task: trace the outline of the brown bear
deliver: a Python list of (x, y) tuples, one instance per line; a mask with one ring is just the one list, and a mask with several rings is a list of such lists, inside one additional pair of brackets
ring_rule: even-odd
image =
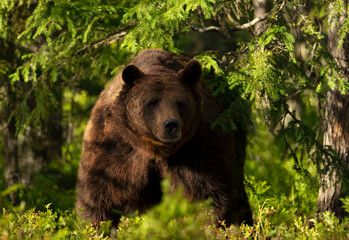
[(183, 184), (185, 197), (192, 199), (201, 199), (212, 198), (214, 210), (218, 221), (225, 221), (226, 225), (244, 223), (252, 225), (252, 215), (243, 183), (243, 171), (246, 142), (246, 132), (237, 124), (237, 130), (227, 134), (217, 128), (213, 129), (211, 125), (224, 109), (212, 96), (210, 89), (201, 80), (201, 65), (197, 60), (184, 56), (156, 49), (142, 51), (128, 66), (126, 66), (115, 78), (101, 94), (93, 109), (83, 137), (83, 149), (78, 172), (76, 209), (83, 217), (98, 227), (100, 221), (112, 220), (115, 227), (118, 223), (121, 215), (137, 211), (141, 213), (148, 208), (160, 202), (162, 194), (160, 183), (166, 174), (170, 176), (173, 189)]

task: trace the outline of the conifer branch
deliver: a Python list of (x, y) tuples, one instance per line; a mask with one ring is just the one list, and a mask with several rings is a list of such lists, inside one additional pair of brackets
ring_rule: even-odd
[(75, 55), (79, 54), (90, 48), (97, 48), (104, 44), (111, 44), (123, 38), (128, 33), (124, 30), (126, 30), (136, 25), (135, 23), (132, 23), (100, 39), (92, 43), (81, 48), (72, 54)]
[[(262, 16), (254, 18), (252, 21), (246, 23), (239, 26), (229, 27), (224, 27), (210, 26), (201, 28), (190, 25), (188, 26), (194, 31), (203, 33), (204, 32), (213, 32), (215, 31), (224, 33), (238, 31), (247, 29), (252, 27), (258, 23), (268, 18), (269, 16), (274, 15), (272, 10), (271, 12), (267, 13)], [(278, 7), (277, 11), (276, 9), (276, 14), (275, 16), (277, 17), (281, 11), (282, 11), (285, 6), (287, 2), (287, 0), (284, 0)]]
[(191, 26), (189, 27), (194, 31), (203, 33), (204, 32), (210, 32), (214, 31), (223, 32), (231, 32), (236, 31), (243, 30), (247, 29), (264, 20), (271, 15), (268, 13), (260, 17), (258, 17), (249, 22), (246, 23), (239, 26), (229, 27), (224, 27), (210, 26), (202, 28)]
[[(74, 52), (71, 56), (74, 56), (82, 53), (92, 48), (97, 48), (105, 44), (111, 44), (125, 37), (127, 33), (128, 32), (124, 31), (136, 25), (136, 23), (133, 23), (121, 28), (114, 32), (100, 39), (95, 41), (90, 44), (86, 45), (83, 47)], [(66, 58), (61, 61), (61, 62), (57, 64), (57, 66), (61, 66), (64, 62), (68, 60), (68, 58)]]

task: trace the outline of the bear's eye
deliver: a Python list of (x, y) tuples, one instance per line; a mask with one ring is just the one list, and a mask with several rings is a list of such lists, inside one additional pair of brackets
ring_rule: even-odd
[(176, 106), (180, 109), (184, 108), (185, 105), (184, 102), (181, 102), (177, 101), (176, 104)]
[(151, 109), (155, 108), (158, 104), (159, 102), (159, 100), (158, 99), (154, 99), (152, 100), (147, 103), (147, 107)]

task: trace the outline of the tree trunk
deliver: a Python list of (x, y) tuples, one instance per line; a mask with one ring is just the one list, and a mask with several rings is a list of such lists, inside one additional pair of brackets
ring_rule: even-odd
[[(3, 97), (0, 103), (0, 123), (3, 129), (4, 141), (3, 151), (5, 164), (4, 165), (4, 175), (8, 187), (20, 183), (26, 186), (30, 184), (33, 176), (41, 170), (44, 164), (61, 158), (61, 149), (63, 142), (63, 129), (61, 124), (62, 118), (62, 111), (61, 104), (54, 110), (49, 119), (43, 120), (40, 126), (34, 126), (30, 125), (25, 128), (22, 134), (16, 135), (15, 115), (9, 120), (11, 115), (17, 104), (23, 101), (23, 98), (33, 86), (31, 82), (17, 81), (14, 86), (11, 83), (10, 75), (23, 63), (21, 56), (32, 51), (36, 51), (45, 43), (43, 39), (36, 39), (35, 44), (24, 46), (18, 43), (17, 37), (19, 33), (23, 31), (25, 20), (30, 16), (31, 12), (35, 7), (34, 4), (38, 1), (31, 1), (31, 7), (20, 7), (16, 8), (11, 12), (7, 21), (6, 38), (0, 38), (0, 58), (6, 66), (5, 72), (0, 75), (0, 91), (3, 92)], [(62, 102), (63, 91), (58, 80), (52, 87), (52, 93), (58, 102)], [(28, 112), (32, 112), (36, 107), (36, 100), (34, 94), (28, 98), (27, 102)], [(17, 204), (19, 201), (18, 194), (12, 193), (10, 196), (12, 204)]]
[[(337, 152), (340, 163), (348, 169), (349, 157), (349, 94), (347, 91), (346, 95), (342, 95), (337, 89), (332, 90), (328, 89), (326, 96), (326, 102), (325, 115), (323, 124), (324, 132), (323, 144), (331, 147)], [(342, 188), (343, 180), (338, 177), (338, 171), (333, 164), (329, 167), (332, 174), (329, 173), (322, 175), (320, 180), (324, 187), (320, 187), (317, 208), (320, 214), (327, 210), (335, 213), (337, 217), (342, 217), (344, 213), (341, 207), (342, 203), (338, 200), (342, 195)], [(338, 31), (345, 21), (345, 12), (340, 17), (338, 26), (333, 29), (329, 29), (328, 42), (328, 47), (329, 51), (333, 56), (340, 71), (340, 75), (347, 81), (349, 81), (349, 38), (347, 36), (341, 49), (338, 49), (338, 39), (339, 41)]]
[[(271, 104), (269, 99), (266, 93), (262, 96), (261, 103), (261, 108), (263, 112), (263, 114), (264, 120), (269, 130), (269, 131), (273, 131), (272, 126), (273, 125), (270, 114), (271, 108)], [(253, 0), (254, 18), (256, 18), (264, 16), (267, 12), (267, 0)], [(260, 36), (258, 35), (262, 34), (265, 29), (265, 21), (262, 21), (255, 24), (254, 29), (254, 35), (256, 36)]]
[[(253, 0), (254, 18), (255, 16), (255, 18), (264, 16), (267, 12), (267, 0)], [(262, 21), (255, 24), (254, 28), (254, 32), (257, 37), (261, 32), (263, 32), (265, 26), (265, 21)]]
[[(6, 91), (5, 89), (8, 99), (6, 106), (4, 106), (3, 117), (4, 147), (3, 151), (4, 153), (5, 162), (4, 169), (4, 173), (5, 179), (9, 188), (16, 184), (20, 183), (20, 173), (18, 161), (18, 140), (16, 136), (16, 131), (15, 122), (13, 118), (9, 122), (9, 117), (13, 109), (13, 99), (15, 98), (15, 94), (11, 90), (10, 82), (7, 78)], [(13, 191), (10, 195), (10, 199), (12, 204), (18, 204), (19, 200), (18, 193)]]

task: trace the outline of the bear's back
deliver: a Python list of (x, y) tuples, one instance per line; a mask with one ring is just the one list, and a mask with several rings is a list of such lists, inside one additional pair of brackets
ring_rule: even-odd
[(137, 55), (136, 57), (131, 63), (139, 68), (143, 73), (153, 75), (158, 75), (167, 74), (176, 75), (188, 62), (191, 58), (187, 56), (181, 55), (176, 55), (176, 54), (157, 49), (147, 49), (149, 50), (144, 50)]

